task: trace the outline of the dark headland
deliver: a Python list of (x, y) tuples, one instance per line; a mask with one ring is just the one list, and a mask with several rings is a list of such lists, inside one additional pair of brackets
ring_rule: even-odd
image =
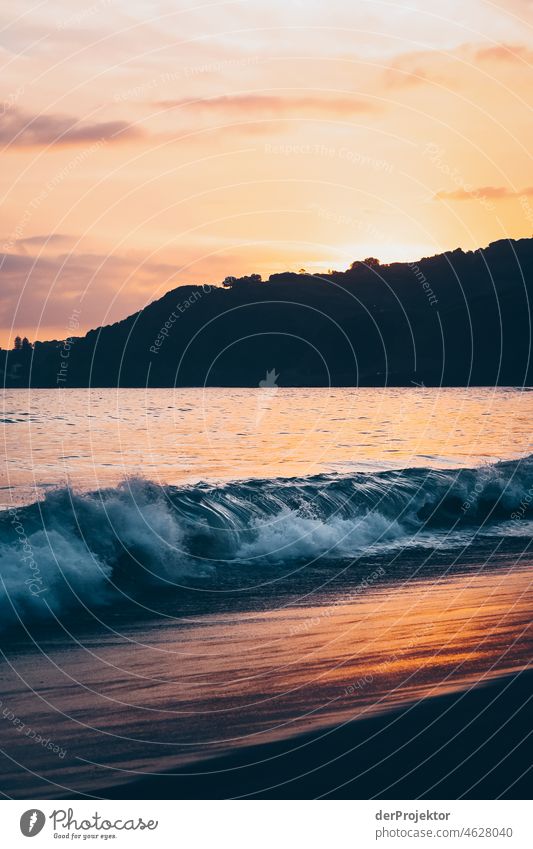
[(274, 274), (264, 281), (257, 275), (226, 279), (223, 285), (180, 286), (119, 323), (89, 331), (84, 337), (20, 345), (13, 351), (0, 351), (6, 387), (118, 387), (216, 386), (257, 387), (270, 371), (278, 386), (410, 386), (527, 385), (532, 383), (531, 346), (531, 297), (533, 293), (533, 239), (500, 240), (483, 249), (467, 252), (460, 249), (409, 263), (381, 264), (373, 258), (353, 264), (349, 270), (313, 275), (304, 272)]

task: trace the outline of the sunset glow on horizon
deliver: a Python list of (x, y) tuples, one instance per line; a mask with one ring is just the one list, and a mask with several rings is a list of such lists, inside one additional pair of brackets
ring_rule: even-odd
[(125, 317), (179, 284), (218, 283), (227, 275), (345, 268), (354, 260), (374, 256), (384, 262), (412, 260), (460, 247), (469, 251), (499, 239), (533, 236), (533, 163), (530, 150), (533, 47), (531, 3), (526, 0), (455, 2), (363, 2), (275, 0), (267, 4), (251, 0), (194, 5), (159, 2), (154, 6), (121, 0), (34, 5), (23, 0), (13, 23), (5, 15), (0, 46), (3, 75), (0, 133), (3, 159), (0, 235), (2, 242), (2, 303), (0, 345), (8, 347), (17, 333), (41, 340), (73, 335), (69, 316), (79, 310), (79, 334)]

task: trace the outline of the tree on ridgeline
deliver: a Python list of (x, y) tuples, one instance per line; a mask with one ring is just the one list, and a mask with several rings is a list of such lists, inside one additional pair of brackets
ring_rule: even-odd
[(253, 284), (257, 284), (262, 282), (262, 278), (260, 274), (255, 273), (250, 275), (241, 277), (228, 276), (222, 281), (222, 285), (226, 288), (235, 289), (244, 287)]
[(377, 268), (381, 265), (380, 260), (374, 257), (368, 257), (362, 261), (357, 260), (350, 264), (349, 271), (352, 272), (359, 271), (366, 268)]

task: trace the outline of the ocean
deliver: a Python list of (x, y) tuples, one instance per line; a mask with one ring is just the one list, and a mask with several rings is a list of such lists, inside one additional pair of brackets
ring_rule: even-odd
[(4, 392), (2, 414), (6, 457), (0, 498), (0, 638), (2, 646), (0, 741), (10, 767), (4, 778), (11, 795), (32, 798), (74, 794), (97, 795), (141, 776), (198, 767), (214, 757), (316, 732), (526, 670), (531, 662), (531, 568), (529, 551), (533, 527), (532, 392), (513, 388), (283, 389), (269, 384), (259, 389), (171, 389), (11, 390)]

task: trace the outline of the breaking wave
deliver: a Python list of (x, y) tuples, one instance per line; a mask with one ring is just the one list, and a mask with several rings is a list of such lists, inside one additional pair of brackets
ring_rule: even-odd
[(42, 501), (0, 513), (0, 616), (7, 625), (18, 618), (47, 618), (83, 604), (98, 606), (113, 602), (121, 585), (144, 591), (151, 586), (178, 586), (191, 580), (206, 580), (230, 562), (251, 570), (254, 566), (354, 556), (404, 545), (431, 545), (453, 539), (452, 530), (469, 529), (470, 533), (528, 534), (533, 498), (533, 456), (521, 460), (461, 470), (414, 469), (345, 475), (322, 475), (308, 478), (253, 480), (216, 486), (205, 484), (187, 487), (158, 486), (146, 480), (129, 479), (117, 487), (86, 494), (65, 488), (48, 493)]

